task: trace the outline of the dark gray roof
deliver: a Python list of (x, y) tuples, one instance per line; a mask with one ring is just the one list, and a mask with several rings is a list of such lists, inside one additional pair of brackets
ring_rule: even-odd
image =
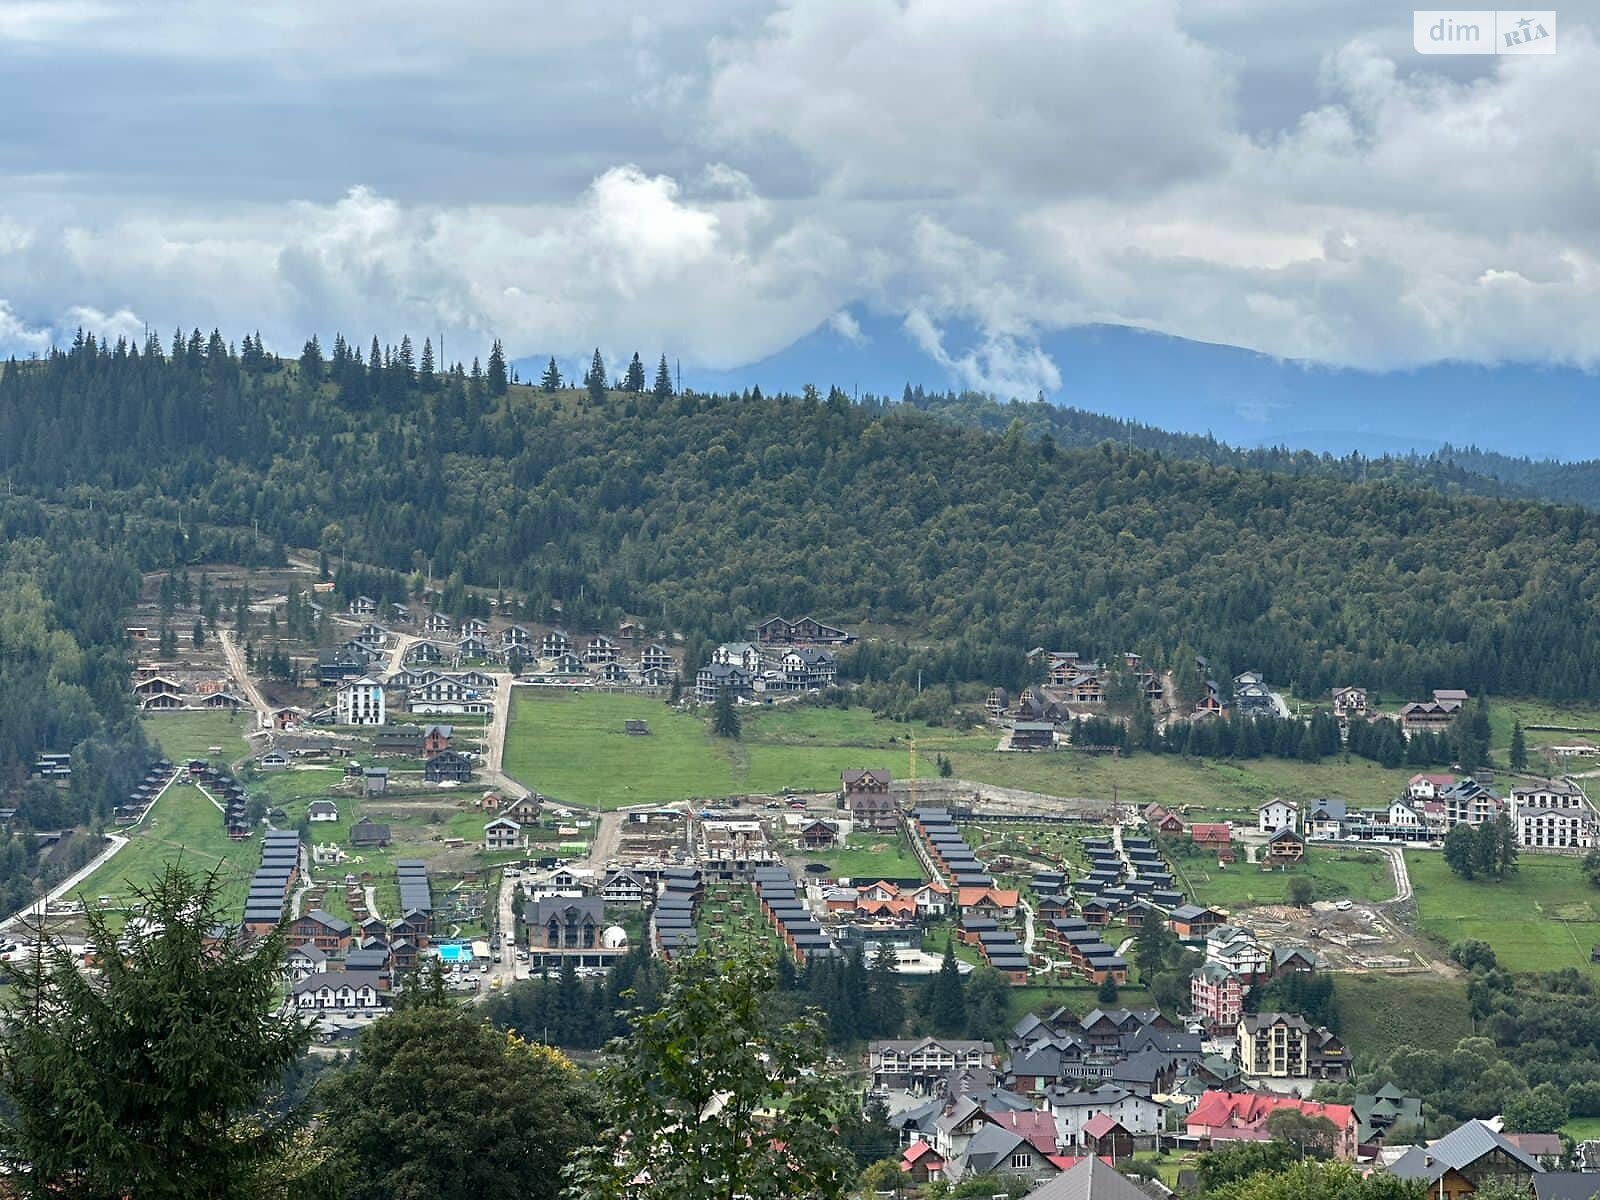
[(1591, 1200), (1600, 1194), (1600, 1174), (1583, 1172), (1545, 1172), (1534, 1176), (1532, 1183), (1536, 1200)]
[(1026, 1195), (1025, 1200), (1151, 1200), (1151, 1196), (1132, 1181), (1096, 1156), (1090, 1156)]
[(1461, 1170), (1492, 1151), (1499, 1149), (1534, 1173), (1541, 1173), (1543, 1169), (1538, 1163), (1482, 1121), (1471, 1119), (1427, 1147), (1410, 1147), (1390, 1168), (1390, 1173), (1402, 1179), (1419, 1179), (1431, 1183), (1436, 1181), (1450, 1168)]

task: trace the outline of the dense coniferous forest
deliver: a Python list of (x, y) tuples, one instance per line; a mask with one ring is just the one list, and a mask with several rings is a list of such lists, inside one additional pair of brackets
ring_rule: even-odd
[(1336, 455), (1277, 447), (1246, 449), (1231, 446), (1210, 436), (1176, 433), (1137, 422), (1038, 401), (1000, 404), (979, 393), (931, 392), (907, 386), (901, 402), (961, 426), (1003, 433), (1012, 420), (1019, 420), (1030, 438), (1049, 437), (1059, 447), (1086, 447), (1108, 441), (1124, 446), (1207, 463), (1287, 474), (1359, 482), (1387, 481), (1430, 488), (1447, 494), (1536, 499), (1600, 508), (1600, 460), (1563, 463), (1515, 458), (1473, 447), (1444, 446), (1434, 453), (1369, 457), (1358, 454)]
[(999, 433), (961, 427), (925, 396), (908, 404), (852, 403), (839, 391), (795, 397), (674, 395), (670, 375), (631, 364), (613, 380), (598, 355), (581, 387), (511, 385), (500, 346), (469, 368), (437, 364), (432, 346), (308, 342), (298, 362), (283, 363), (248, 334), (240, 350), (198, 332), (134, 346), (81, 336), (71, 349), (0, 372), (0, 461), (11, 489), (2, 506), (6, 699), (0, 758), (13, 775), (35, 751), (130, 733), (120, 628), (140, 571), (212, 560), (281, 562), (285, 545), (316, 548), (340, 571), (341, 586), (399, 599), (427, 572), (461, 605), (464, 583), (503, 588), (539, 618), (559, 600), (564, 622), (582, 631), (633, 613), (702, 639), (741, 637), (747, 623), (775, 612), (815, 614), (885, 634), (846, 659), (857, 680), (1025, 683), (1025, 649), (1038, 644), (1105, 656), (1127, 647), (1166, 663), (1183, 642), (1203, 650), (1221, 673), (1251, 667), (1307, 693), (1353, 681), (1401, 698), (1443, 686), (1564, 698), (1600, 692), (1600, 517), (1577, 509), (1455, 495), (1389, 478), (1361, 483), (1263, 462), (1213, 462), (1182, 439), (1159, 451), (1105, 441), (1085, 447), (1027, 434), (1034, 407), (989, 405), (965, 426), (1013, 414)]

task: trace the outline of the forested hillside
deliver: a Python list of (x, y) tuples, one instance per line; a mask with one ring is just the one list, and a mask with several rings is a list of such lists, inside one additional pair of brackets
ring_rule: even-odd
[(737, 637), (748, 621), (780, 611), (887, 627), (915, 650), (880, 649), (855, 665), (880, 677), (1017, 682), (1025, 649), (1038, 643), (1102, 655), (1128, 646), (1162, 660), (1187, 641), (1224, 669), (1256, 668), (1307, 691), (1356, 680), (1398, 697), (1442, 686), (1563, 698), (1600, 691), (1600, 622), (1592, 602), (1600, 577), (1600, 517), (1579, 510), (1446, 495), (1390, 481), (1359, 483), (1222, 466), (1112, 445), (1078, 448), (958, 427), (907, 406), (853, 405), (844, 397), (678, 396), (651, 393), (641, 369), (629, 370), (631, 390), (510, 387), (498, 352), (485, 370), (436, 370), (430, 346), (356, 352), (340, 338), (328, 360), (314, 344), (291, 370), (247, 338), (240, 354), (197, 333), (172, 345), (98, 347), (91, 338), (41, 364), (11, 365), (0, 378), (0, 463), (17, 490), (96, 512), (121, 547), (145, 567), (202, 557), (206, 540), (245, 531), (393, 571), (359, 581), (397, 598), (416, 569), (526, 595), (537, 614), (561, 600), (565, 622), (581, 630), (636, 612), (697, 636)]
[(901, 403), (959, 425), (1001, 433), (1015, 420), (1031, 438), (1049, 437), (1060, 447), (1089, 447), (1105, 442), (1218, 465), (1353, 482), (1388, 481), (1438, 490), (1444, 494), (1547, 499), (1600, 508), (1600, 463), (1556, 464), (1446, 447), (1437, 453), (1368, 457), (1357, 454), (1337, 456), (1281, 447), (1242, 449), (1206, 436), (1173, 432), (1138, 422), (1039, 401), (1000, 403), (979, 393), (931, 392), (907, 386)]

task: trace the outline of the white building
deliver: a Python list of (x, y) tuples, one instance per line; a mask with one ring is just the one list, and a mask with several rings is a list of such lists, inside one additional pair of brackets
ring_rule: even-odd
[(1258, 811), (1258, 829), (1261, 833), (1270, 834), (1286, 829), (1298, 831), (1299, 818), (1298, 807), (1278, 797), (1259, 806)]
[(760, 649), (753, 644), (745, 643), (726, 643), (719, 646), (712, 654), (712, 662), (719, 665), (736, 667), (753, 677), (761, 671), (763, 664)]
[(337, 803), (330, 799), (318, 799), (309, 803), (307, 810), (307, 820), (314, 823), (338, 822), (339, 814)]
[(1272, 971), (1272, 949), (1262, 944), (1251, 929), (1224, 924), (1211, 931), (1206, 938), (1206, 962), (1221, 966), (1239, 976), (1248, 983), (1269, 976)]
[(375, 972), (324, 972), (309, 975), (293, 985), (296, 1007), (303, 1011), (328, 1010), (374, 1012), (384, 1007), (379, 987), (379, 975)]
[(386, 723), (385, 693), (383, 683), (369, 676), (363, 676), (340, 685), (337, 692), (336, 707), (336, 722), (342, 725), (382, 725)]
[(1587, 850), (1595, 846), (1595, 823), (1593, 811), (1583, 808), (1545, 809), (1524, 808), (1514, 817), (1518, 846), (1531, 850)]
[(498, 817), (484, 825), (484, 848), (488, 851), (519, 848), (521, 844), (521, 826), (516, 822), (504, 817)]
[(1393, 827), (1412, 829), (1422, 828), (1426, 822), (1420, 805), (1396, 799), (1390, 803), (1388, 813), (1388, 823)]
[(1084, 1124), (1103, 1114), (1109, 1116), (1135, 1135), (1154, 1133), (1161, 1131), (1163, 1108), (1150, 1099), (1139, 1096), (1115, 1086), (1107, 1085), (1088, 1091), (1069, 1091), (1062, 1089), (1050, 1089), (1045, 1096), (1045, 1111), (1050, 1113), (1056, 1125), (1058, 1146), (1071, 1147), (1079, 1144)]

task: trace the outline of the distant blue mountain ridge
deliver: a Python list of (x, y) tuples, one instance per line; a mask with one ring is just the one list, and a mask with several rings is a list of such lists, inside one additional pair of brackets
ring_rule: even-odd
[[(1239, 448), (1281, 446), (1339, 455), (1429, 454), (1449, 445), (1479, 447), (1512, 457), (1572, 461), (1600, 455), (1600, 375), (1572, 368), (1517, 364), (1488, 367), (1446, 363), (1407, 371), (1369, 372), (1277, 359), (1237, 347), (1199, 342), (1119, 326), (1097, 325), (1040, 333), (1033, 343), (1058, 369), (1062, 383), (1045, 400), (1181, 433), (1207, 434)], [(899, 399), (907, 384), (940, 391), (965, 387), (955, 371), (928, 353), (898, 319), (854, 312), (850, 337), (832, 320), (764, 359), (737, 368), (716, 370), (682, 363), (682, 384), (701, 392), (798, 392), (807, 384)], [(976, 328), (951, 322), (940, 327), (945, 359), (956, 362), (982, 342)], [(523, 379), (535, 379), (544, 363), (527, 360), (519, 364)], [(1034, 400), (1034, 394), (996, 398)]]

